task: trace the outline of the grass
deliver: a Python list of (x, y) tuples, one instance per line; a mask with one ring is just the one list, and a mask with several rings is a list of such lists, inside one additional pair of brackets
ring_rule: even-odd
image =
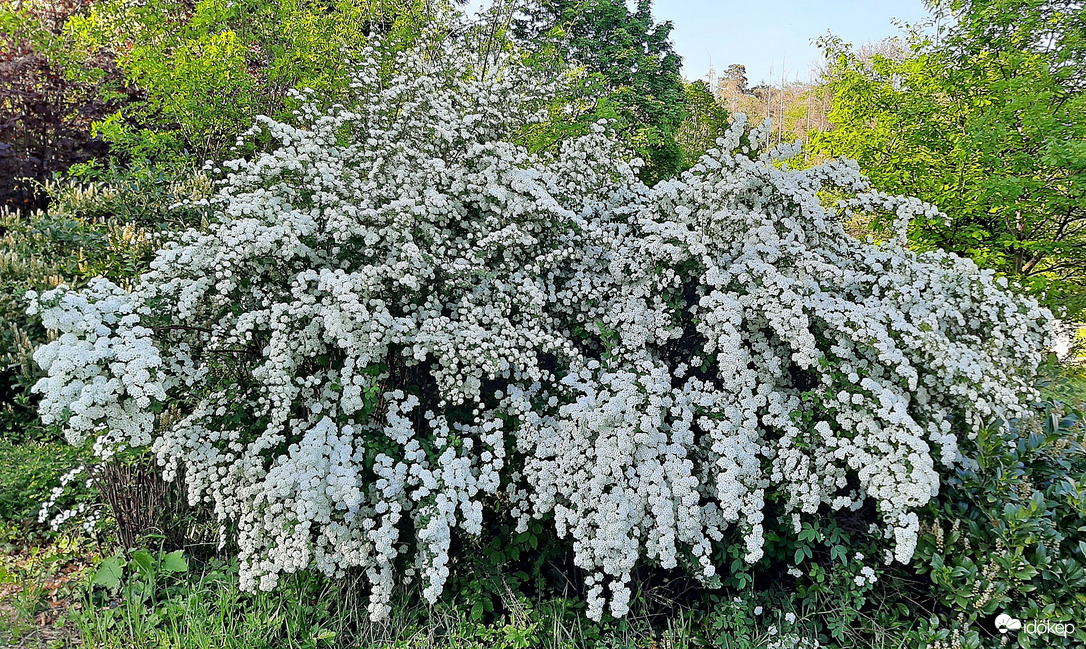
[[(819, 600), (817, 609), (787, 621), (787, 606), (753, 614), (753, 601), (735, 601), (729, 596), (708, 595), (674, 607), (669, 615), (654, 618), (638, 612), (623, 620), (595, 623), (585, 618), (581, 593), (532, 600), (508, 590), (493, 615), (473, 620), (471, 602), (452, 592), (432, 608), (421, 602), (416, 588), (398, 592), (389, 618), (377, 623), (367, 619), (365, 590), (357, 580), (331, 580), (312, 573), (299, 573), (283, 580), (275, 593), (246, 593), (239, 590), (237, 563), (214, 560), (185, 572), (149, 583), (132, 573), (113, 590), (88, 585), (82, 608), (70, 616), (84, 645), (112, 649), (273, 649), (367, 648), (378, 649), (674, 649), (709, 646), (724, 649), (766, 649), (777, 639), (780, 648), (802, 649), (815, 646), (808, 626), (818, 618), (843, 617), (848, 613), (830, 595)], [(882, 629), (874, 619), (867, 619), (867, 626), (874, 629), (873, 644), (850, 646), (903, 647), (900, 630)]]
[[(561, 598), (532, 605), (511, 601), (508, 613), (487, 622), (472, 621), (466, 613), (470, 607), (447, 601), (432, 608), (419, 603), (417, 593), (403, 592), (393, 604), (391, 618), (377, 623), (367, 618), (365, 598), (357, 581), (334, 581), (309, 572), (291, 576), (273, 593), (244, 593), (238, 587), (237, 564), (212, 561), (184, 579), (151, 584), (149, 590), (129, 580), (110, 595), (97, 588), (89, 592), (85, 607), (72, 618), (85, 645), (118, 649), (169, 648), (281, 648), (360, 647), (410, 649), (445, 647), (573, 649), (598, 645), (598, 628), (579, 617), (579, 606)], [(662, 645), (650, 634), (631, 628), (602, 646), (643, 647), (684, 646), (673, 643)]]
[[(803, 636), (804, 615), (794, 627), (784, 619), (784, 610), (773, 610), (753, 619), (750, 604), (709, 596), (653, 624), (645, 615), (599, 624), (586, 620), (579, 594), (532, 601), (508, 591), (497, 615), (480, 620), (471, 619), (470, 604), (451, 595), (433, 607), (421, 603), (416, 590), (404, 590), (395, 599), (389, 619), (374, 623), (367, 618), (364, 590), (356, 580), (332, 580), (309, 572), (286, 577), (274, 593), (246, 593), (239, 589), (237, 563), (212, 560), (181, 573), (149, 576), (133, 569), (112, 589), (95, 584), (96, 570), (87, 568), (94, 559), (91, 544), (65, 541), (22, 563), (18, 577), (28, 586), (4, 601), (7, 622), (0, 622), (0, 643), (27, 649), (82, 646), (109, 649), (307, 649), (331, 648), (402, 649), (669, 649), (710, 646), (725, 649), (763, 649), (790, 630)], [(902, 646), (891, 634), (879, 635), (878, 647)], [(826, 599), (812, 615), (835, 615), (832, 602)], [(67, 576), (61, 589), (51, 586), (57, 575)], [(808, 645), (791, 643), (787, 649), (800, 649)]]

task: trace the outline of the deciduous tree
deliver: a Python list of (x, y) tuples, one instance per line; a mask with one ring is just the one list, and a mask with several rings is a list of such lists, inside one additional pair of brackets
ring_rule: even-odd
[(892, 57), (877, 52), (863, 61), (854, 48), (835, 38), (822, 41), (832, 65), (830, 83), (834, 94), (833, 129), (815, 139), (821, 152), (855, 158), (878, 186), (886, 191), (912, 193), (940, 207), (948, 217), (916, 221), (911, 240), (920, 250), (938, 247), (970, 256), (978, 262), (1025, 281), (1033, 290), (1046, 293), (1051, 303), (1081, 310), (1086, 289), (1086, 95), (1083, 80), (1083, 18), (1081, 3), (1028, 0), (941, 3), (937, 8), (953, 14), (952, 26), (936, 39), (917, 29), (906, 34), (907, 55)]

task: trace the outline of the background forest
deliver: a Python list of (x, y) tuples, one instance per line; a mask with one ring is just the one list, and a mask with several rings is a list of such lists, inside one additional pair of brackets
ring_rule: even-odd
[[(470, 32), (483, 61), (494, 51), (517, 52), (526, 67), (556, 77), (572, 69), (579, 75), (515, 141), (529, 152), (547, 156), (606, 121), (648, 187), (676, 180), (718, 144), (737, 115), (747, 115), (743, 147), (804, 147), (788, 164), (805, 169), (836, 158), (853, 159), (876, 190), (919, 198), (940, 210), (908, 225), (910, 250), (953, 252), (1006, 279), (1013, 292), (1036, 299), (1066, 323), (1082, 322), (1086, 305), (1086, 9), (1076, 0), (943, 0), (930, 2), (931, 24), (904, 27), (896, 40), (856, 45), (825, 37), (825, 65), (807, 80), (751, 87), (741, 61), (694, 81), (683, 79), (668, 24), (655, 21), (650, 0), (509, 0), (468, 21), (450, 20), (460, 4), (423, 0), (3, 0), (0, 4), (0, 573), (0, 642), (20, 647), (762, 647), (1073, 647), (1086, 645), (1086, 377), (1082, 333), (1065, 324), (1070, 347), (1059, 358), (1053, 353), (1033, 378), (1041, 396), (1024, 419), (991, 422), (974, 440), (976, 463), (942, 475), (942, 489), (922, 510), (916, 554), (910, 564), (865, 565), (887, 548), (866, 534), (871, 511), (829, 512), (793, 533), (791, 521), (766, 521), (766, 556), (746, 564), (738, 539), (726, 539), (713, 559), (722, 569), (714, 587), (647, 562), (634, 572), (629, 615), (585, 618), (586, 581), (569, 548), (540, 523), (521, 530), (496, 522), (477, 537), (454, 538), (447, 585), (437, 605), (429, 606), (408, 586), (396, 593), (388, 621), (370, 622), (357, 574), (334, 580), (311, 570), (288, 575), (272, 593), (242, 590), (236, 549), (219, 542), (219, 529), (206, 504), (189, 504), (179, 481), (164, 479), (150, 454), (132, 449), (106, 461), (66, 442), (60, 425), (42, 424), (33, 385), (44, 375), (32, 354), (58, 336), (28, 311), (27, 291), (85, 287), (97, 276), (130, 287), (173, 233), (212, 224), (218, 167), (233, 158), (259, 115), (289, 121), (301, 108), (293, 89), (308, 88), (326, 107), (351, 97), (351, 67), (377, 40), (398, 53), (426, 44), (431, 31)], [(878, 243), (893, 238), (893, 218), (859, 213), (845, 227), (853, 237)], [(1001, 633), (996, 620), (1001, 614), (1071, 626), (1068, 633)]]

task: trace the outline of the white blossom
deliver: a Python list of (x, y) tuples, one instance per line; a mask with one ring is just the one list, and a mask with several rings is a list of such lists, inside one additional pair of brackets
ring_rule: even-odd
[[(798, 532), (803, 518), (874, 501), (898, 562), (911, 559), (918, 531), (916, 512), (939, 491), (939, 470), (965, 461), (957, 443), (997, 418), (1015, 416), (1030, 393), (1027, 378), (1047, 346), (1048, 311), (998, 285), (994, 274), (952, 254), (910, 252), (899, 237), (878, 246), (849, 237), (839, 223), (848, 210), (887, 214), (902, 231), (910, 215), (934, 211), (918, 201), (875, 194), (851, 162), (833, 162), (805, 170), (788, 169), (780, 151), (753, 157), (740, 153), (741, 119), (695, 167), (678, 179), (645, 187), (604, 123), (544, 154), (519, 145), (567, 79), (541, 77), (507, 57), (482, 69), (475, 57), (451, 46), (399, 58), (393, 78), (381, 78), (380, 49), (358, 66), (351, 105), (322, 108), (315, 94), (299, 93), (296, 123), (261, 117), (242, 141), (257, 148), (250, 156), (224, 163), (211, 226), (182, 233), (162, 250), (131, 293), (99, 279), (82, 291), (53, 290), (32, 302), (60, 338), (39, 350), (43, 420), (63, 423), (73, 444), (92, 438), (103, 456), (122, 445), (151, 445), (168, 474), (183, 467), (189, 498), (210, 503), (222, 524), (236, 525), (245, 588), (274, 589), (280, 575), (313, 566), (331, 576), (362, 567), (372, 591), (370, 614), (384, 617), (399, 573), (418, 574), (427, 600), (436, 601), (448, 576), (453, 535), (480, 535), (490, 515), (510, 515), (522, 530), (541, 519), (572, 544), (576, 564), (588, 571), (588, 616), (628, 612), (630, 574), (645, 559), (708, 579), (716, 573), (712, 547), (730, 526), (742, 530), (748, 562), (763, 556), (766, 501), (778, 496)], [(154, 414), (169, 400), (182, 415), (165, 422)], [(823, 194), (846, 196), (826, 207)]]

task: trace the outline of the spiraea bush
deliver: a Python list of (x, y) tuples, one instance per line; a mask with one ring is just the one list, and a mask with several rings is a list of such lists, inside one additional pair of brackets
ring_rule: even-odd
[(282, 575), (313, 567), (332, 576), (361, 568), (371, 588), (370, 615), (385, 617), (397, 581), (419, 579), (426, 599), (435, 601), (447, 580), (453, 535), (477, 535), (496, 516), (523, 530), (542, 522), (572, 546), (574, 563), (587, 572), (588, 617), (628, 613), (631, 572), (644, 561), (716, 583), (720, 543), (736, 538), (739, 566), (764, 557), (767, 526), (799, 535), (826, 512), (871, 511), (863, 532), (883, 556), (848, 557), (856, 579), (868, 580), (873, 564), (911, 561), (917, 545), (920, 512), (940, 490), (941, 474), (976, 466), (960, 449), (994, 420), (1017, 418), (1046, 344), (1049, 313), (967, 260), (941, 253), (913, 254), (900, 236), (877, 245), (850, 238), (840, 223), (857, 211), (888, 220), (903, 234), (911, 215), (935, 213), (929, 205), (875, 192), (847, 162), (797, 170), (787, 167), (791, 150), (751, 151), (741, 120), (682, 178), (646, 187), (605, 123), (547, 152), (531, 153), (519, 143), (569, 79), (542, 78), (499, 47), (482, 57), (447, 39), (406, 55), (368, 49), (354, 73), (352, 102), (326, 106), (312, 93), (299, 93), (293, 122), (263, 118), (238, 142), (240, 158), (221, 165), (210, 227), (182, 232), (160, 249), (148, 272), (128, 289), (99, 278), (79, 292), (61, 288), (32, 296), (32, 311), (59, 336), (34, 354), (47, 376), (38, 383), (42, 419), (106, 457), (125, 447), (150, 445), (169, 474), (183, 469), (190, 500), (207, 502), (239, 546), (242, 588), (273, 589)]
[(0, 437), (14, 441), (53, 436), (42, 429), (36, 413), (36, 399), (29, 389), (42, 374), (32, 357), (35, 350), (50, 339), (37, 316), (27, 316), (27, 290), (44, 291), (62, 284), (79, 289), (92, 278), (105, 277), (122, 284), (131, 281), (147, 269), (165, 231), (200, 224), (206, 213), (198, 202), (209, 197), (211, 186), (205, 174), (193, 173), (180, 179), (153, 167), (139, 166), (123, 170), (113, 167), (98, 170), (96, 181), (84, 181), (81, 176), (73, 175), (41, 184), (50, 204), (48, 211), (0, 211), (0, 337), (3, 341), (3, 351), (0, 355)]

